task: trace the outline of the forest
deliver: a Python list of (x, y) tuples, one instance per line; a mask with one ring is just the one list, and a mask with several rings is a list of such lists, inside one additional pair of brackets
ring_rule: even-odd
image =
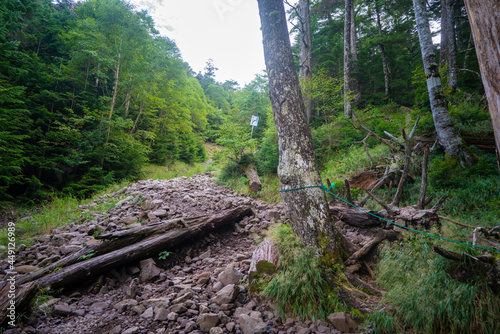
[[(458, 263), (430, 250), (441, 245), (439, 238), (459, 240), (456, 244), (444, 244), (449, 251), (476, 258), (490, 254), (489, 264), (500, 278), (499, 252), (498, 235), (500, 195), (500, 162), (495, 135), (493, 104), (489, 99), (490, 87), (484, 84), (473, 23), (466, 5), (471, 0), (316, 0), (284, 1), (290, 29), (291, 52), (288, 72), (298, 78), (299, 96), (288, 95), (279, 103), (278, 72), (283, 58), (273, 59), (278, 43), (265, 36), (265, 5), (260, 2), (267, 70), (242, 87), (236, 81), (216, 81), (217, 65), (209, 58), (203, 71), (196, 73), (182, 57), (182, 52), (171, 38), (161, 35), (150, 16), (125, 0), (3, 0), (0, 4), (0, 204), (3, 226), (8, 219), (21, 218), (67, 197), (82, 202), (119, 184), (152, 178), (151, 170), (175, 171), (175, 177), (202, 171), (215, 173), (218, 183), (263, 201), (287, 204), (293, 215), (306, 221), (313, 213), (294, 207), (306, 204), (308, 196), (293, 191), (280, 194), (279, 190), (327, 184), (330, 204), (339, 196), (372, 212), (384, 212), (392, 219), (400, 209), (433, 207), (438, 226), (412, 227), (440, 237), (433, 240), (420, 235), (405, 235), (404, 241), (384, 241), (379, 247), (373, 267), (379, 287), (387, 291), (383, 298), (392, 311), (361, 315), (356, 309), (349, 312), (369, 323), (374, 333), (494, 333), (500, 330), (500, 289), (463, 255)], [(304, 128), (311, 140), (310, 153), (304, 161), (316, 161), (302, 169), (318, 175), (305, 180), (285, 164), (285, 148), (292, 148)], [(307, 239), (307, 228), (291, 221), (290, 226), (306, 247), (334, 249), (335, 262), (341, 262), (337, 231), (317, 230), (329, 240)], [(285, 304), (282, 308), (290, 314), (318, 318), (343, 307), (328, 302), (305, 311), (274, 293), (271, 279), (262, 294)], [(296, 97), (302, 106), (297, 121), (279, 119), (276, 108), (292, 108)], [(338, 264), (327, 270), (332, 257), (324, 252), (317, 267), (330, 273)], [(469, 246), (479, 227), (490, 232), (479, 238), (480, 249)], [(23, 244), (33, 242), (29, 227), (24, 228)], [(259, 116), (259, 125), (250, 131), (250, 117)], [(258, 189), (249, 189), (249, 177), (258, 179)], [(319, 288), (318, 304), (323, 302), (326, 286)], [(456, 272), (466, 268), (474, 273), (464, 278)], [(281, 284), (293, 284), (289, 278), (282, 278)], [(295, 131), (287, 123), (297, 124)]]

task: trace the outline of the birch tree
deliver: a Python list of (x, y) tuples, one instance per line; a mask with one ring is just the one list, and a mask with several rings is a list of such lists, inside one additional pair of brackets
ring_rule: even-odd
[(499, 171), (500, 169), (500, 2), (497, 0), (464, 0), (468, 14), (480, 67), (482, 79), (487, 98), (495, 135)]
[(424, 68), (427, 80), (427, 85), (432, 113), (439, 142), (443, 147), (447, 155), (457, 157), (469, 164), (473, 162), (469, 154), (464, 148), (462, 139), (453, 123), (448, 111), (447, 101), (444, 97), (436, 54), (432, 40), (427, 13), (424, 0), (413, 0), (414, 9)]
[(344, 115), (348, 117), (352, 117), (352, 105), (350, 97), (351, 93), (351, 28), (352, 12), (353, 0), (345, 0), (345, 11), (344, 34)]
[[(279, 156), (278, 175), (280, 182), (280, 189), (289, 190), (303, 187), (321, 185), (321, 181), (309, 126), (307, 126), (305, 108), (294, 64), (293, 56), (289, 39), (284, 8), (282, 0), (258, 0), (259, 13), (261, 20), (265, 61), (269, 79), (269, 92), (278, 136)], [(328, 262), (341, 260), (341, 234), (333, 227), (325, 193), (321, 188), (307, 188), (290, 191), (281, 192), (281, 197), (294, 233), (299, 236), (304, 244), (314, 250)]]

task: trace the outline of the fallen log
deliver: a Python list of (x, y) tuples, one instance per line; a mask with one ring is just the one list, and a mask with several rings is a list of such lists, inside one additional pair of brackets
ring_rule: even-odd
[(244, 172), (246, 176), (248, 179), (250, 189), (254, 192), (257, 192), (261, 190), (262, 186), (258, 173), (256, 169), (253, 164), (251, 164), (244, 166), (240, 166), (240, 167)]
[[(330, 206), (330, 211), (333, 217), (336, 219), (353, 226), (365, 228), (375, 226), (381, 226), (381, 221), (377, 218), (370, 214), (362, 211), (358, 209), (349, 207), (342, 205), (336, 205), (334, 206)], [(376, 214), (377, 212), (368, 211)]]
[[(118, 231), (109, 235), (105, 235), (109, 241), (90, 247), (86, 247), (78, 252), (65, 258), (58, 262), (62, 268), (49, 274), (46, 267), (25, 277), (17, 277), (16, 282), (16, 305), (23, 305), (30, 302), (39, 288), (45, 288), (56, 289), (70, 287), (89, 278), (103, 273), (116, 267), (156, 255), (166, 249), (171, 249), (187, 240), (202, 236), (214, 230), (220, 229), (240, 220), (244, 217), (252, 215), (254, 210), (249, 206), (243, 206), (232, 209), (225, 210), (215, 214), (192, 218), (179, 219), (177, 223), (167, 222), (125, 231)], [(9, 283), (0, 290), (1, 323), (4, 323), (8, 304), (2, 304), (6, 299), (8, 303)], [(93, 250), (94, 255), (90, 258), (77, 262), (83, 255), (87, 255)], [(126, 233), (134, 230), (137, 233)], [(31, 279), (33, 282), (25, 283)]]
[(16, 323), (18, 315), (23, 313), (29, 306), (30, 302), (39, 291), (38, 283), (32, 282), (15, 289), (15, 293), (10, 289), (13, 287), (9, 282), (1, 288), (0, 293), (0, 326), (4, 325), (4, 323), (8, 323), (12, 324)]

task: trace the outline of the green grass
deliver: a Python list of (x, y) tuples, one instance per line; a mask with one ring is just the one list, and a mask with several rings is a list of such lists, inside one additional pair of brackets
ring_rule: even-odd
[[(371, 320), (375, 322), (378, 333), (394, 333), (396, 327), (405, 328), (405, 333), (497, 333), (500, 329), (500, 298), (494, 295), (481, 278), (477, 277), (474, 281), (463, 283), (458, 282), (452, 278), (451, 274), (456, 267), (456, 263), (439, 256), (432, 252), (432, 246), (441, 242), (418, 236), (413, 236), (408, 242), (386, 246), (382, 252), (382, 256), (376, 272), (378, 280), (382, 287), (388, 291), (384, 297), (385, 301), (395, 306), (397, 310), (392, 318), (387, 315), (375, 314)], [(472, 252), (477, 255), (477, 251), (448, 244), (446, 248), (459, 252)]]
[[(109, 188), (104, 192), (96, 195), (90, 199), (80, 200), (74, 197), (55, 197), (49, 202), (44, 203), (37, 208), (36, 212), (15, 222), (16, 226), (16, 244), (32, 244), (33, 238), (48, 234), (53, 229), (74, 223), (80, 223), (92, 218), (90, 211), (83, 211), (79, 209), (79, 206), (95, 201), (96, 205), (91, 208), (92, 212), (104, 213), (113, 207), (121, 198), (119, 197), (115, 198), (103, 195), (113, 192), (123, 186), (123, 183)], [(0, 244), (7, 244), (8, 233), (7, 229), (0, 229)]]
[(143, 168), (143, 175), (142, 179), (151, 179), (166, 180), (183, 176), (190, 177), (194, 175), (202, 173), (211, 169), (210, 166), (205, 166), (199, 163), (193, 164), (189, 164), (182, 162), (176, 162), (173, 164), (165, 166), (161, 166), (150, 164)]
[(345, 306), (340, 302), (338, 296), (331, 288), (326, 277), (334, 277), (336, 269), (328, 269), (322, 266), (319, 259), (307, 248), (303, 246), (299, 240), (293, 233), (289, 225), (279, 224), (270, 230), (269, 235), (278, 249), (280, 254), (277, 273), (270, 278), (260, 283), (262, 294), (276, 302), (279, 306), (279, 312), (283, 319), (289, 316), (297, 317), (301, 319), (325, 319), (330, 314), (337, 311), (345, 310)]

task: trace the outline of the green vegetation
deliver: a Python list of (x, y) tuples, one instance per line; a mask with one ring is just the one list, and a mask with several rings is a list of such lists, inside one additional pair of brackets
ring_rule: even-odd
[(277, 273), (270, 277), (261, 279), (259, 283), (263, 295), (278, 303), (280, 313), (283, 318), (290, 316), (305, 319), (325, 319), (330, 314), (337, 311), (345, 310), (345, 306), (340, 302), (336, 292), (331, 287), (330, 283), (334, 277), (341, 274), (340, 268), (326, 268), (321, 265), (320, 261), (309, 249), (304, 247), (288, 225), (280, 224), (271, 229), (269, 234), (280, 253)]

